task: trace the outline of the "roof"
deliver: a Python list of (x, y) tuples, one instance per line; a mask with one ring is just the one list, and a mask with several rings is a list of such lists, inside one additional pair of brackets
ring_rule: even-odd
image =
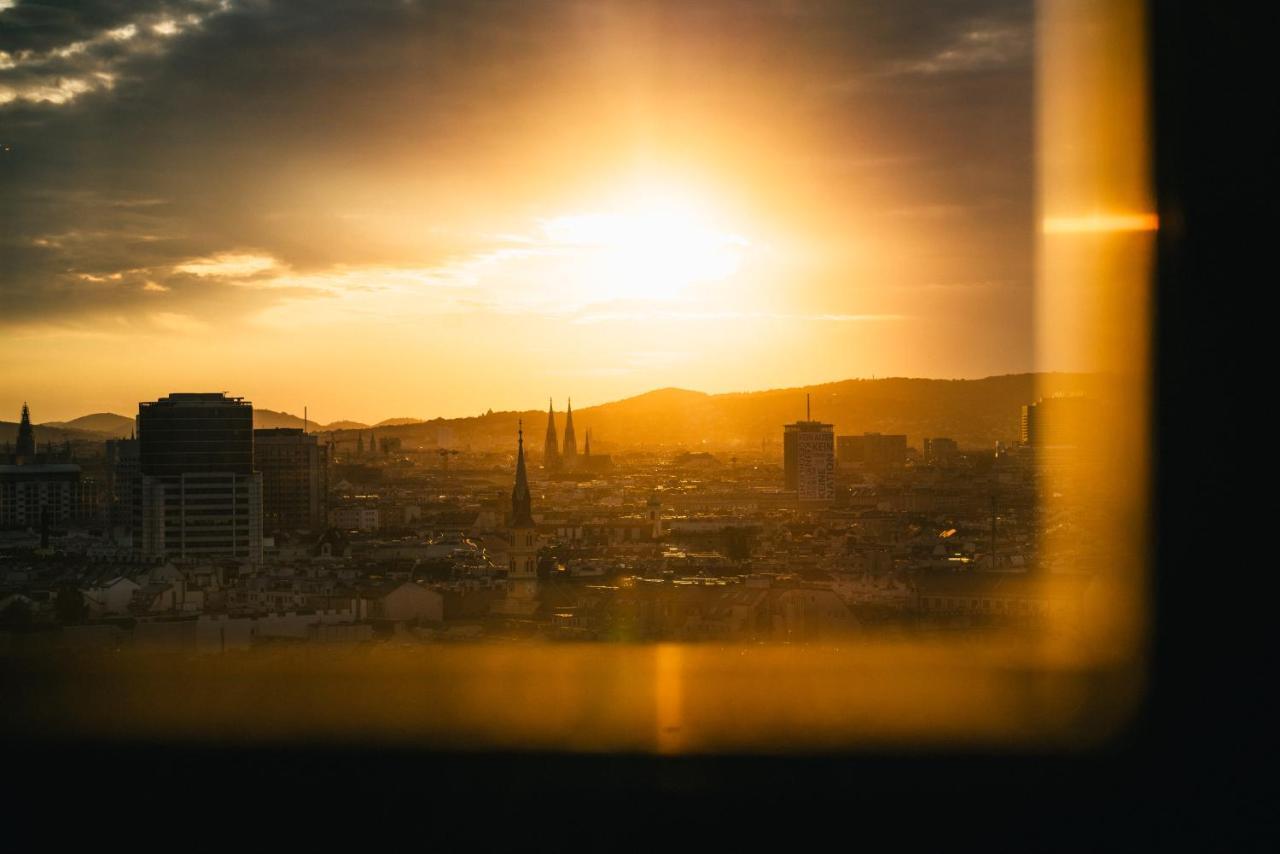
[(1050, 598), (1076, 594), (1088, 583), (1089, 577), (1082, 575), (1046, 575), (1035, 573), (938, 572), (937, 572), (917, 574), (914, 585), (919, 594), (929, 596), (974, 596), (1036, 598)]

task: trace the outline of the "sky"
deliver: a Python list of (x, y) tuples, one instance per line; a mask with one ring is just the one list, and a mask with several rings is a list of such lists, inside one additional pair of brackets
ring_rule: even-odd
[(636, 2), (532, 0), (267, 3), (259, 0), (135, 0), (129, 3), (0, 1), (0, 420), (13, 420), (25, 400), (39, 423), (105, 410), (132, 415), (138, 402), (174, 391), (229, 391), (265, 408), (309, 413), (317, 420), (452, 416), (543, 406), (549, 396), (586, 406), (670, 385), (719, 393), (873, 376), (978, 377), (1032, 369), (1033, 11), (1029, 2), (902, 0), (891, 2)]

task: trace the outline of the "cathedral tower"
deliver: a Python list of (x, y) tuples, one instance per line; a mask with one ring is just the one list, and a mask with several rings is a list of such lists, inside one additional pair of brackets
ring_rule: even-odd
[(549, 402), (547, 426), (544, 443), (543, 461), (544, 469), (550, 471), (559, 468), (560, 460), (560, 455), (555, 426), (553, 402)]
[(576, 438), (573, 423), (571, 398), (568, 404), (562, 452), (562, 460), (566, 468), (573, 468), (577, 461), (577, 451)]
[(16, 455), (19, 459), (33, 459), (36, 454), (36, 449), (32, 424), (31, 423), (28, 405), (24, 402), (22, 408), (15, 449)]
[(523, 448), (523, 432), (521, 420), (518, 433), (518, 449), (516, 473), (512, 496), (512, 514), (509, 528), (511, 539), (508, 573), (510, 593), (514, 598), (531, 599), (537, 594), (537, 530), (531, 511), (531, 497)]

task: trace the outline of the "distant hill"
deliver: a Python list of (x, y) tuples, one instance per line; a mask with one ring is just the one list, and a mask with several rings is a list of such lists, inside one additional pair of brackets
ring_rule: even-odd
[[(709, 450), (780, 444), (783, 424), (804, 419), (806, 394), (810, 394), (813, 419), (834, 424), (837, 435), (870, 432), (907, 434), (909, 444), (920, 448), (923, 437), (954, 437), (964, 448), (989, 448), (997, 441), (1017, 441), (1022, 406), (1047, 393), (1103, 393), (1108, 383), (1100, 375), (1055, 373), (1006, 375), (974, 380), (945, 380), (898, 378), (843, 381), (818, 385), (741, 393), (711, 394), (675, 388), (660, 389), (615, 402), (574, 410), (574, 420), (580, 449), (587, 429), (592, 429), (593, 447), (603, 452), (626, 447), (659, 446)], [(455, 447), (509, 447), (519, 418), (523, 418), (532, 453), (540, 453), (546, 422), (545, 410), (518, 412), (497, 412), (471, 418), (441, 419), (379, 429), (379, 435), (400, 436), (409, 444), (435, 445), (441, 427), (449, 429)], [(562, 434), (565, 413), (557, 411), (557, 428)]]
[(321, 426), (313, 426), (312, 430), (333, 431), (358, 430), (364, 430), (369, 429), (369, 425), (359, 422), (344, 420)]
[[(783, 424), (804, 418), (806, 393), (811, 396), (812, 418), (834, 424), (837, 435), (873, 432), (906, 434), (910, 444), (919, 448), (924, 437), (944, 436), (954, 438), (965, 448), (989, 448), (997, 441), (1014, 441), (1018, 438), (1021, 407), (1045, 394), (1069, 393), (1102, 394), (1109, 387), (1105, 377), (1094, 374), (1053, 373), (1004, 375), (975, 380), (893, 378), (843, 381), (810, 386), (737, 393), (712, 394), (669, 387), (597, 406), (575, 409), (574, 417), (580, 449), (588, 429), (592, 430), (593, 448), (601, 452), (638, 447), (683, 448), (696, 451), (770, 447), (780, 444)], [(545, 409), (520, 412), (491, 412), (482, 416), (421, 421), (409, 418), (389, 418), (373, 426), (352, 420), (308, 425), (312, 431), (338, 432), (377, 429), (379, 436), (400, 437), (410, 446), (436, 446), (445, 428), (453, 448), (511, 448), (518, 420), (523, 417), (532, 455), (539, 456), (547, 419)], [(109, 413), (99, 413), (68, 421), (35, 426), (37, 441), (80, 441), (130, 435), (133, 419)], [(255, 427), (303, 427), (303, 419), (290, 413), (255, 408)], [(0, 443), (16, 438), (17, 423), (0, 421)], [(557, 427), (562, 436), (565, 412), (557, 411)]]
[(47, 422), (41, 426), (48, 428), (67, 429), (99, 433), (114, 438), (127, 438), (134, 432), (135, 423), (133, 418), (112, 413), (97, 413), (89, 415), (82, 416), (66, 422)]
[[(109, 438), (117, 438), (117, 436), (101, 432), (78, 429), (50, 424), (34, 424), (33, 429), (34, 439), (41, 450), (48, 441), (59, 445), (69, 440), (75, 445), (86, 444), (98, 445)], [(11, 446), (16, 440), (19, 425), (18, 422), (0, 421), (0, 450), (7, 444)]]
[(411, 418), (405, 418), (391, 418), (380, 421), (373, 425), (373, 427), (402, 426), (412, 424), (417, 424), (424, 423), (423, 419)]
[(254, 428), (259, 429), (286, 428), (303, 428), (305, 424), (310, 431), (325, 430), (363, 429), (369, 426), (358, 422), (346, 421), (335, 422), (329, 425), (320, 425), (313, 420), (308, 423), (301, 417), (288, 413), (255, 408), (253, 413), (254, 419)]

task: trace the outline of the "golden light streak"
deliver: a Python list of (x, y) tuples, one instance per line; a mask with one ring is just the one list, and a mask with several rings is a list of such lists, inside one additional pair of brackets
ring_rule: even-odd
[(656, 651), (655, 672), (656, 722), (656, 742), (659, 753), (677, 753), (683, 743), (682, 732), (682, 681), (683, 675), (681, 646), (663, 643)]
[(1158, 230), (1158, 216), (1154, 213), (1094, 213), (1081, 216), (1051, 216), (1044, 219), (1042, 225), (1042, 231), (1047, 234), (1090, 233), (1147, 232)]

